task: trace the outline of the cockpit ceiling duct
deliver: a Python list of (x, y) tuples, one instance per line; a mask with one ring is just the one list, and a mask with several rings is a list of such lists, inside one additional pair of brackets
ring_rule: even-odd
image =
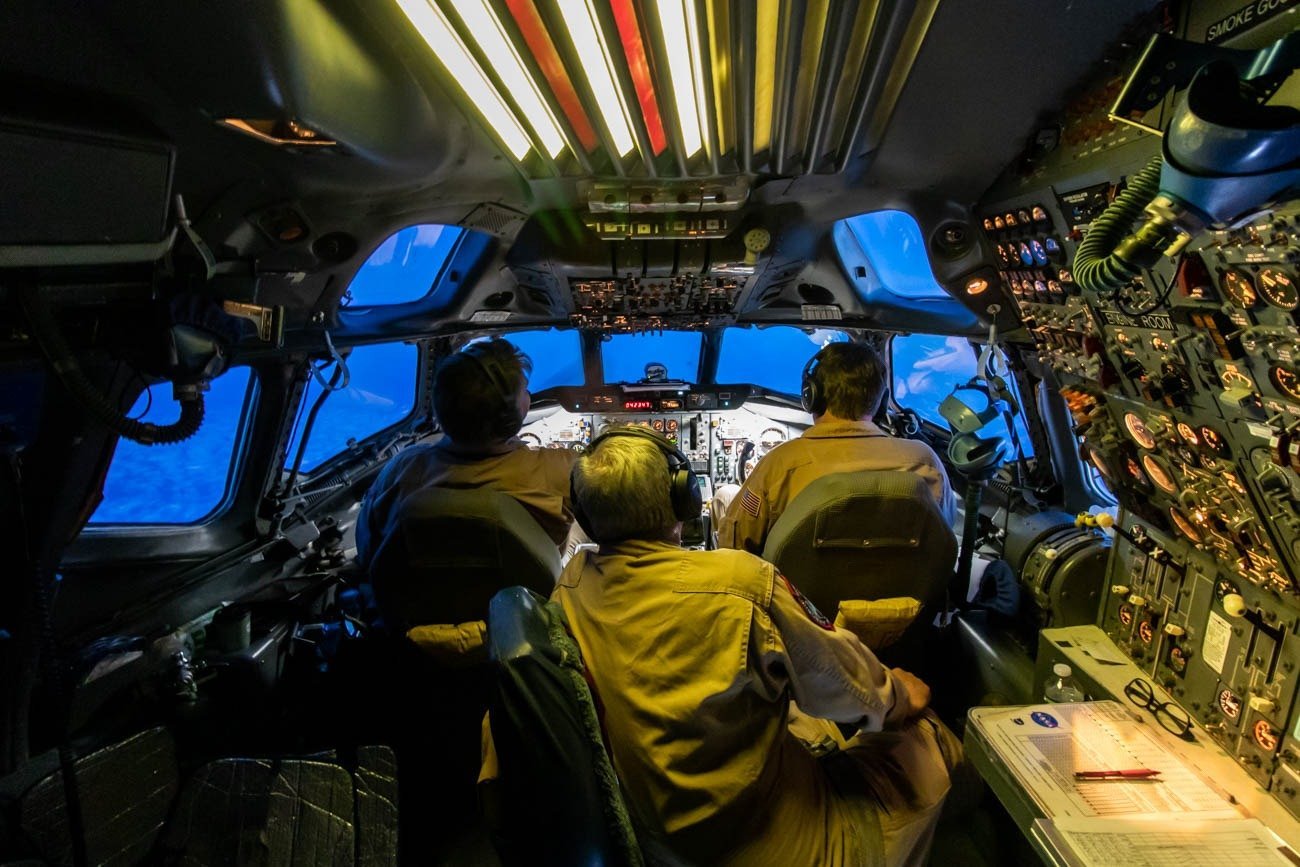
[(394, 0), (431, 50), (467, 113), (483, 122), (529, 178), (584, 177), (667, 179), (745, 174), (793, 175), (843, 172), (855, 158), (878, 145), (940, 0), (526, 0)]

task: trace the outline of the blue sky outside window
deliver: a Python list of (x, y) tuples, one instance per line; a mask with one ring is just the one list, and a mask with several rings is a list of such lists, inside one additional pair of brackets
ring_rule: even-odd
[[(898, 405), (915, 411), (923, 418), (947, 430), (948, 424), (939, 413), (938, 406), (957, 386), (966, 384), (975, 374), (978, 360), (975, 349), (966, 338), (940, 335), (912, 334), (895, 336), (891, 343), (893, 378), (893, 398)], [(1022, 413), (1015, 415), (1015, 428), (1025, 456), (1033, 456), (1033, 448)], [(1005, 420), (990, 422), (983, 435), (1008, 435)], [(967, 395), (971, 400), (980, 401), (979, 395)]]
[(615, 334), (601, 344), (605, 383), (637, 382), (644, 378), (646, 364), (655, 362), (667, 365), (668, 378), (693, 383), (697, 382), (700, 354), (703, 337), (701, 332), (667, 331), (660, 334)]
[[(319, 413), (306, 448), (301, 468), (303, 472), (311, 472), (322, 463), (345, 450), (349, 439), (360, 441), (406, 418), (415, 406), (419, 353), (417, 345), (402, 343), (357, 346), (346, 361), (351, 379), (348, 388), (330, 395)], [(292, 467), (310, 407), (322, 390), (320, 384), (313, 377), (306, 391), (286, 460), (286, 467)]]
[(879, 279), (882, 286), (897, 296), (910, 299), (945, 299), (950, 297), (934, 278), (923, 238), (916, 220), (906, 212), (895, 210), (884, 210), (851, 217), (845, 221)]
[(827, 329), (819, 329), (808, 332), (794, 326), (774, 326), (765, 328), (729, 328), (723, 334), (716, 379), (720, 383), (748, 383), (785, 394), (798, 395), (801, 389), (803, 368), (814, 354), (827, 343), (849, 340), (845, 332)]
[(350, 306), (392, 305), (420, 300), (427, 296), (463, 231), (460, 227), (426, 224), (408, 227), (393, 234), (376, 249), (357, 273), (348, 289)]
[[(212, 514), (225, 499), (240, 433), (243, 411), (252, 378), (250, 368), (242, 367), (229, 370), (213, 381), (205, 400), (205, 419), (197, 434), (184, 442), (172, 445), (146, 446), (123, 438), (118, 441), (105, 483), (103, 499), (89, 521), (93, 524), (186, 524), (198, 522)], [(179, 418), (179, 404), (170, 397), (171, 385), (163, 382), (142, 393), (129, 412), (132, 417), (159, 425), (169, 424)]]

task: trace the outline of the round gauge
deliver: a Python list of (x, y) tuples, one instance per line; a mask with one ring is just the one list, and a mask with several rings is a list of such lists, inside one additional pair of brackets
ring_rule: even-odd
[(1111, 469), (1099, 452), (1088, 449), (1088, 459), (1103, 477), (1109, 481), (1114, 481)]
[(1288, 369), (1278, 366), (1272, 366), (1269, 371), (1269, 378), (1272, 383), (1282, 394), (1295, 400), (1300, 400), (1300, 376)]
[(1001, 215), (994, 218), (994, 224), (996, 229), (1000, 230), (1005, 228), (1006, 224), (1004, 219)]
[(1200, 443), (1197, 432), (1192, 426), (1185, 422), (1178, 422), (1176, 426), (1176, 430), (1180, 437), (1190, 446), (1197, 447)]
[(1242, 307), (1250, 307), (1255, 305), (1258, 297), (1252, 279), (1246, 272), (1233, 269), (1223, 274), (1221, 283), (1225, 292), (1233, 303)]
[(568, 443), (568, 448), (573, 451), (579, 453), (585, 452), (586, 448), (586, 444), (576, 441)]
[(1242, 705), (1241, 699), (1230, 690), (1225, 688), (1218, 695), (1217, 702), (1220, 710), (1224, 716), (1231, 720), (1235, 720), (1239, 717)]
[(1125, 460), (1125, 467), (1132, 480), (1136, 483), (1137, 487), (1143, 490), (1149, 490), (1151, 486), (1150, 481), (1135, 458), (1127, 457)]
[(1267, 720), (1260, 719), (1256, 721), (1252, 729), (1252, 734), (1255, 741), (1260, 748), (1270, 752), (1276, 749), (1280, 739), (1277, 732)]
[(1185, 672), (1188, 660), (1186, 653), (1179, 645), (1174, 645), (1169, 648), (1168, 659), (1169, 667), (1176, 673), (1181, 674)]
[(1167, 493), (1174, 494), (1179, 490), (1173, 474), (1168, 465), (1160, 458), (1149, 454), (1142, 457), (1142, 466), (1152, 483), (1158, 488)]
[(1294, 310), (1300, 306), (1300, 290), (1298, 290), (1292, 277), (1279, 269), (1274, 267), (1267, 267), (1260, 271), (1257, 281), (1260, 293), (1268, 304), (1286, 310)]
[(1026, 225), (1031, 222), (1031, 217), (1030, 212), (1026, 209), (1019, 209), (1016, 214), (1018, 221), (1021, 225)]
[(529, 447), (534, 448), (540, 448), (542, 445), (542, 441), (538, 435), (531, 433), (520, 433), (518, 438)]
[(993, 218), (983, 218), (983, 227), (985, 231), (992, 231), (996, 228), (992, 219)]
[(1137, 444), (1146, 449), (1153, 449), (1156, 444), (1154, 437), (1147, 427), (1142, 418), (1135, 413), (1129, 412), (1124, 417), (1124, 425), (1130, 435)]
[(1170, 507), (1169, 512), (1171, 518), (1175, 526), (1181, 534), (1194, 543), (1200, 543), (1203, 539), (1200, 531), (1184, 513), (1176, 507)]
[(1125, 627), (1131, 624), (1133, 617), (1133, 607), (1126, 603), (1120, 606), (1118, 610), (1118, 618)]
[(1032, 216), (1035, 221), (1046, 221), (1049, 219), (1046, 210), (1040, 205), (1035, 205), (1032, 209)]
[(1004, 216), (1004, 225), (1008, 227), (1015, 227), (1017, 224), (1016, 215), (1012, 212), (1007, 212)]
[(784, 431), (778, 428), (773, 427), (765, 430), (761, 433), (758, 441), (760, 449), (764, 452), (768, 451), (786, 441), (786, 435)]
[(1224, 457), (1229, 456), (1229, 447), (1222, 435), (1212, 428), (1208, 426), (1202, 426), (1199, 430), (1200, 437), (1202, 442), (1207, 449), (1219, 456)]
[(1146, 644), (1150, 644), (1154, 637), (1154, 628), (1152, 622), (1148, 620), (1144, 620), (1139, 623), (1138, 632), (1141, 641)]

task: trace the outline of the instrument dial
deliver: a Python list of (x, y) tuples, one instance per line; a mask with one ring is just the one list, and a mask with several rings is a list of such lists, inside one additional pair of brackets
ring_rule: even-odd
[(1200, 531), (1184, 513), (1176, 507), (1170, 507), (1169, 512), (1171, 518), (1177, 530), (1191, 542), (1198, 544), (1202, 541), (1202, 535)]
[(1178, 486), (1173, 473), (1166, 462), (1154, 455), (1143, 455), (1142, 466), (1151, 482), (1158, 488), (1167, 493), (1174, 494), (1178, 492)]
[(1229, 456), (1230, 452), (1228, 445), (1224, 437), (1211, 427), (1207, 426), (1203, 426), (1199, 428), (1200, 438), (1205, 447), (1220, 457), (1225, 457)]
[(1278, 733), (1267, 720), (1256, 720), (1252, 730), (1254, 740), (1261, 749), (1271, 752), (1277, 748), (1280, 739)]
[(1300, 376), (1291, 370), (1278, 366), (1272, 366), (1269, 371), (1269, 378), (1273, 385), (1283, 394), (1295, 400), (1300, 400)]
[(1185, 422), (1179, 422), (1176, 426), (1176, 430), (1180, 437), (1189, 445), (1196, 447), (1201, 443), (1196, 430), (1190, 425)]
[(1286, 273), (1275, 267), (1263, 268), (1258, 275), (1258, 281), (1259, 292), (1267, 303), (1278, 308), (1290, 311), (1300, 307), (1300, 292), (1297, 288), (1293, 279)]
[(1221, 690), (1218, 696), (1218, 702), (1219, 708), (1226, 718), (1236, 721), (1240, 713), (1242, 705), (1241, 699), (1230, 690), (1225, 688)]
[(1250, 307), (1256, 304), (1258, 297), (1254, 284), (1249, 274), (1243, 271), (1234, 269), (1226, 272), (1222, 278), (1222, 285), (1225, 292), (1233, 303), (1242, 307)]
[(521, 433), (518, 438), (528, 446), (534, 448), (539, 448), (542, 446), (542, 442), (539, 436), (533, 433)]
[(1124, 425), (1135, 442), (1145, 449), (1153, 449), (1156, 444), (1154, 436), (1149, 430), (1142, 418), (1135, 413), (1129, 412), (1124, 417)]
[(778, 445), (782, 444), (786, 439), (786, 434), (783, 430), (773, 427), (765, 430), (760, 434), (759, 441), (759, 447), (765, 453)]

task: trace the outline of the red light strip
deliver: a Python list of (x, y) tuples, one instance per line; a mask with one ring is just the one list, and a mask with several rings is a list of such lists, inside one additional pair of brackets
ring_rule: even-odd
[(618, 29), (639, 103), (646, 123), (647, 133), (653, 154), (657, 156), (665, 150), (667, 144), (662, 119), (658, 108), (652, 79), (632, 0), (609, 0)]
[(596, 134), (587, 116), (559, 55), (532, 0), (506, 0), (507, 5), (523, 36), (579, 140), (582, 147), (589, 153), (595, 150), (598, 143)]

